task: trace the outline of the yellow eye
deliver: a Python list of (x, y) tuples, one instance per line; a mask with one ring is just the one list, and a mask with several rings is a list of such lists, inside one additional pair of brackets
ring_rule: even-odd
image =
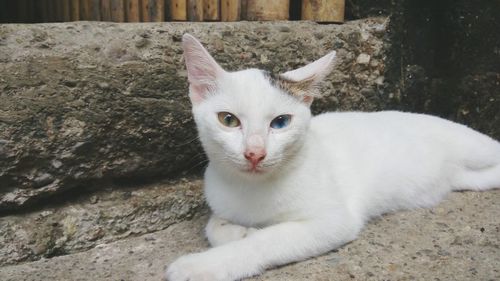
[(218, 115), (218, 120), (224, 125), (228, 127), (236, 127), (240, 126), (240, 122), (238, 118), (234, 115), (228, 112), (219, 112)]

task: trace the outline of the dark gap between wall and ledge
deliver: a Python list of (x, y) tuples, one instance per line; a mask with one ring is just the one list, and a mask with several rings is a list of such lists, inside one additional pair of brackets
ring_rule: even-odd
[(388, 38), (391, 44), (391, 50), (387, 57), (386, 78), (398, 94), (399, 102), (393, 106), (401, 110), (433, 114), (465, 124), (496, 138), (500, 139), (500, 33), (497, 28), (500, 24), (500, 2), (483, 0), (475, 1), (460, 0), (456, 1), (450, 0), (435, 1), (429, 0), (346, 0), (346, 20), (365, 18), (370, 16), (389, 15), (391, 20)]

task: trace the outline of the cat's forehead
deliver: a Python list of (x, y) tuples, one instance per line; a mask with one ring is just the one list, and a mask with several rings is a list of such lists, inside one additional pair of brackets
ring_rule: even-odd
[(222, 81), (221, 89), (225, 97), (231, 105), (240, 107), (243, 111), (246, 108), (254, 108), (256, 107), (261, 110), (277, 109), (290, 103), (292, 100), (291, 96), (284, 94), (283, 90), (278, 87), (275, 79), (270, 73), (257, 69), (248, 69), (246, 70), (229, 73), (227, 77)]
[(266, 75), (266, 72), (258, 69), (248, 69), (239, 71), (227, 73), (226, 78), (224, 81), (226, 85), (222, 85), (224, 86), (236, 88), (244, 88), (250, 91), (266, 90), (272, 88), (270, 76)]

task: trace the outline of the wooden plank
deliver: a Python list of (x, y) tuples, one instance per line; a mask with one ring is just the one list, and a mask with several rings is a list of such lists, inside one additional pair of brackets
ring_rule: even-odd
[(162, 0), (142, 0), (142, 18), (144, 22), (157, 22), (164, 21), (165, 19), (165, 8), (164, 4), (166, 2)]
[(206, 21), (219, 21), (220, 19), (220, 4), (219, 0), (203, 0), (203, 19)]
[(108, 0), (102, 0), (100, 4), (100, 15), (101, 21), (108, 21), (108, 22), (112, 20), (111, 13), (111, 2)]
[(47, 0), (39, 0), (35, 2), (35, 6), (38, 12), (36, 21), (39, 22), (47, 22), (48, 15), (47, 14)]
[(36, 7), (35, 0), (27, 0), (27, 17), (26, 22), (30, 23), (34, 23), (36, 20), (36, 14), (37, 12)]
[(165, 1), (163, 0), (158, 0), (154, 2), (156, 2), (155, 8), (150, 14), (150, 18), (153, 20), (151, 21), (160, 22), (165, 21)]
[(2, 8), (1, 10), (0, 8), (0, 23), (8, 23), (9, 21), (9, 14), (11, 14), (8, 7), (8, 1), (6, 4), (6, 0), (0, 0), (0, 4)]
[(240, 19), (241, 7), (241, 0), (221, 0), (220, 8), (221, 14), (221, 21), (239, 21)]
[(91, 21), (98, 21), (101, 19), (100, 12), (100, 0), (80, 0), (80, 20)]
[(62, 4), (62, 21), (67, 22), (71, 21), (70, 5), (70, 1), (64, 0), (63, 0), (61, 4)]
[(156, 1), (154, 0), (141, 0), (142, 21), (144, 22), (148, 22), (152, 21), (150, 19), (149, 12), (151, 4), (153, 4), (152, 2)]
[(117, 22), (124, 22), (125, 20), (125, 5), (124, 0), (110, 0), (111, 2), (111, 17), (112, 21)]
[(86, 21), (90, 20), (91, 16), (91, 4), (90, 0), (81, 0), (80, 3), (80, 20)]
[(140, 7), (140, 0), (126, 0), (126, 10), (127, 22), (140, 22), (141, 20)]
[[(90, 0), (91, 4), (90, 6), (91, 10), (90, 9), (91, 16), (91, 20), (96, 21), (100, 21), (101, 19), (101, 5), (100, 0)], [(66, 0), (62, 0), (64, 1)]]
[[(28, 8), (28, 1), (26, 0), (18, 0), (16, 9), (16, 14), (17, 22), (21, 22), (23, 23), (27, 22), (28, 14), (27, 16)], [(4, 9), (5, 9), (5, 7), (1, 7)]]
[(70, 16), (72, 21), (79, 21), (80, 19), (80, 1), (78, 0), (71, 0), (70, 3)]
[(289, 16), (289, 0), (276, 0), (272, 1), (266, 0), (252, 0), (247, 2), (247, 13), (246, 15), (248, 20), (288, 20)]
[[(2, 1), (0, 0), (0, 23), (19, 23), (23, 22), (26, 17), (26, 8), (25, 10), (26, 3), (21, 3), (18, 1), (10, 1), (6, 0)], [(0, 75), (1, 77), (1, 72)]]
[(345, 0), (302, 0), (302, 14), (301, 18), (304, 20), (312, 20), (320, 22), (343, 22), (344, 18)]
[(54, 22), (55, 20), (55, 4), (54, 0), (47, 0), (46, 3), (47, 14), (47, 18), (46, 22)]
[(171, 0), (170, 3), (170, 16), (171, 20), (176, 21), (186, 21), (187, 19), (187, 0)]
[(187, 16), (189, 21), (203, 21), (203, 0), (188, 0), (187, 3)]
[(240, 20), (247, 20), (247, 14), (248, 0), (241, 0), (240, 9)]
[(62, 22), (63, 20), (63, 4), (64, 0), (54, 0), (54, 16), (55, 16), (54, 20), (57, 22)]

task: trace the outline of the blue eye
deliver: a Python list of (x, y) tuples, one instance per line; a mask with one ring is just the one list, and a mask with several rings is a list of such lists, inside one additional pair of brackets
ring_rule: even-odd
[(273, 119), (270, 124), (270, 127), (276, 129), (281, 129), (287, 127), (290, 123), (292, 116), (288, 114), (284, 114), (286, 115), (280, 115)]

